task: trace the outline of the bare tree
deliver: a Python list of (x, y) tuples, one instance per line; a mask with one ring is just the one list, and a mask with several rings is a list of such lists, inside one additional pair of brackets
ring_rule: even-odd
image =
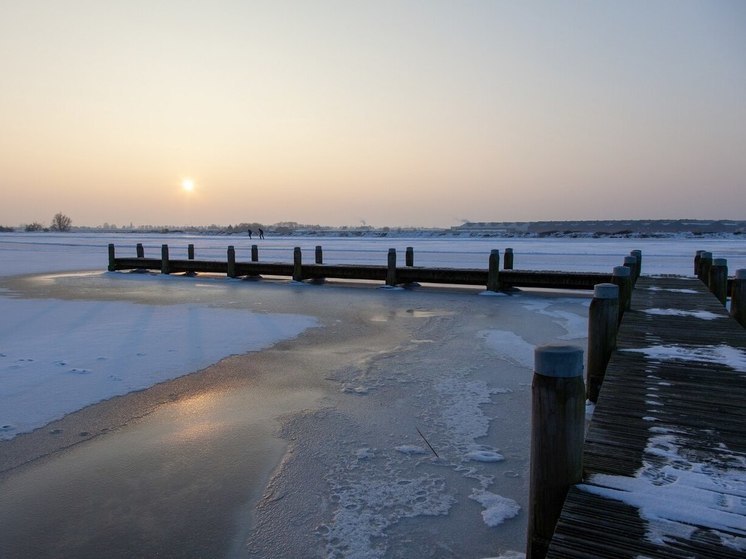
[(58, 213), (53, 217), (50, 229), (53, 231), (66, 232), (71, 230), (71, 226), (72, 222), (71, 218), (61, 213)]

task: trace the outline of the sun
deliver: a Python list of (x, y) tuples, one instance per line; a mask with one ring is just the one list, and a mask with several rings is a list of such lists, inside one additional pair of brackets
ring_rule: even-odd
[(181, 186), (184, 191), (189, 192), (193, 191), (195, 187), (195, 181), (190, 178), (184, 178), (181, 183)]

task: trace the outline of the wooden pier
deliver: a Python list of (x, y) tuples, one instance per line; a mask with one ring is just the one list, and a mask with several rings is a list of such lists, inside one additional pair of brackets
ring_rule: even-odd
[(555, 558), (742, 558), (746, 556), (746, 330), (728, 314), (720, 300), (698, 279), (640, 277), (633, 294), (631, 309), (625, 313), (585, 441), (583, 457), (583, 482), (570, 487), (546, 557)]
[[(250, 262), (237, 260), (233, 247), (228, 247), (226, 261), (195, 260), (193, 248), (189, 251), (189, 259), (172, 259), (167, 245), (163, 245), (161, 258), (146, 258), (140, 245), (135, 257), (116, 257), (114, 245), (109, 245), (109, 271), (134, 270), (152, 270), (167, 274), (184, 273), (189, 274), (204, 273), (219, 274), (234, 278), (240, 277), (255, 278), (265, 276), (289, 277), (296, 281), (328, 279), (380, 281), (390, 286), (420, 283), (485, 286), (492, 291), (526, 288), (584, 290), (592, 290), (596, 284), (612, 281), (612, 273), (539, 271), (527, 271), (508, 269), (498, 270), (499, 261), (495, 265), (494, 258), (485, 269), (469, 268), (443, 268), (421, 267), (412, 265), (398, 266), (396, 262), (396, 250), (389, 249), (387, 265), (333, 264), (323, 264), (320, 247), (316, 247), (315, 263), (304, 263), (299, 248), (295, 248), (292, 262), (267, 262), (259, 261), (257, 248), (252, 247)], [(407, 264), (413, 261), (412, 251), (407, 250)], [(512, 268), (513, 254), (510, 250), (508, 263)]]

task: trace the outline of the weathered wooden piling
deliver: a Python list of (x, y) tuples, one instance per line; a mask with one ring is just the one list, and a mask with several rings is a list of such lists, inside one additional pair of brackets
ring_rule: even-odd
[(300, 247), (294, 247), (293, 258), (293, 273), (292, 280), (298, 282), (303, 281), (302, 266), (302, 255)]
[(631, 295), (632, 291), (631, 274), (631, 270), (626, 266), (618, 266), (613, 268), (612, 277), (612, 282), (619, 287), (619, 320), (620, 322), (625, 311), (631, 309)]
[(195, 256), (195, 253), (194, 244), (188, 244), (187, 250), (188, 260), (194, 260)]
[(315, 248), (315, 263), (318, 264), (323, 264), (323, 250), (321, 245), (317, 245)]
[(136, 254), (137, 258), (144, 258), (144, 248), (142, 243), (137, 243), (136, 246)]
[(406, 247), (405, 256), (405, 265), (408, 267), (413, 267), (414, 265), (414, 251), (413, 247)]
[(581, 481), (585, 410), (585, 392), (583, 384), (583, 349), (573, 346), (547, 345), (536, 348), (534, 373), (532, 384), (531, 454), (528, 510), (527, 559), (544, 559), (569, 487)]
[(236, 272), (236, 268), (235, 247), (233, 246), (228, 246), (227, 251), (227, 276), (231, 278), (235, 278), (237, 276)]
[(701, 254), (706, 251), (702, 250), (697, 250), (694, 259), (694, 275), (699, 278), (700, 274)]
[(700, 256), (699, 272), (698, 277), (705, 285), (709, 285), (709, 280), (710, 268), (712, 267), (713, 259), (712, 253), (707, 251), (703, 251)]
[(608, 363), (613, 350), (616, 346), (616, 338), (619, 321), (619, 288), (616, 284), (608, 283), (595, 285), (594, 296), (589, 307), (588, 332), (587, 368), (587, 380), (586, 384), (587, 398), (596, 404)]
[(514, 256), (512, 248), (506, 248), (505, 250), (503, 268), (506, 270), (512, 270), (514, 266)]
[(397, 285), (396, 263), (397, 259), (396, 250), (395, 248), (389, 248), (388, 252), (387, 267), (386, 281), (386, 285), (392, 287)]
[(730, 316), (737, 320), (745, 329), (746, 327), (746, 269), (737, 269), (735, 275), (735, 277), (732, 283), (731, 294)]
[(710, 290), (718, 299), (725, 307), (727, 300), (727, 293), (728, 273), (727, 260), (722, 258), (715, 258), (710, 268), (708, 284)]
[(259, 258), (258, 257), (258, 245), (255, 244), (251, 246), (251, 261), (254, 262), (258, 262)]
[(162, 244), (161, 251), (161, 274), (169, 274), (170, 272), (169, 253), (169, 249), (167, 244)]
[(108, 257), (109, 261), (108, 266), (108, 271), (116, 271), (116, 266), (115, 245), (111, 242), (108, 246)]
[(623, 266), (630, 268), (630, 279), (633, 289), (636, 282), (637, 276), (637, 261), (636, 257), (632, 256), (625, 256)]
[(636, 258), (636, 276), (634, 280), (635, 284), (641, 274), (642, 268), (642, 251), (638, 249), (630, 251), (630, 255)]
[(488, 264), (488, 278), (486, 287), (487, 291), (498, 292), (500, 288), (499, 273), (500, 257), (499, 250), (493, 249), (490, 253)]

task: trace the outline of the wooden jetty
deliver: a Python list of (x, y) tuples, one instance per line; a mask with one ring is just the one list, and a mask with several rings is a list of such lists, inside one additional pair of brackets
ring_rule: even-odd
[(698, 279), (640, 277), (633, 293), (631, 309), (626, 312), (617, 334), (617, 349), (612, 353), (584, 444), (582, 482), (570, 487), (546, 556), (550, 558), (742, 558), (746, 556), (746, 330), (728, 314), (717, 295)]
[[(203, 273), (220, 274), (235, 278), (244, 277), (278, 276), (291, 278), (296, 281), (328, 279), (381, 281), (390, 286), (419, 283), (485, 286), (492, 291), (526, 288), (580, 290), (593, 290), (595, 284), (612, 281), (612, 274), (584, 272), (530, 271), (507, 269), (499, 270), (499, 255), (493, 253), (486, 269), (466, 268), (442, 268), (413, 266), (413, 252), (407, 248), (406, 266), (397, 266), (396, 249), (389, 249), (387, 265), (333, 264), (322, 264), (321, 247), (316, 247), (315, 263), (303, 262), (300, 248), (296, 247), (293, 253), (293, 262), (259, 262), (257, 245), (252, 246), (251, 261), (237, 261), (234, 247), (228, 247), (225, 261), (211, 260), (195, 260), (193, 246), (188, 250), (188, 259), (172, 259), (167, 245), (162, 245), (161, 258), (146, 258), (140, 244), (134, 257), (117, 257), (114, 245), (109, 245), (109, 271), (132, 270), (152, 270), (167, 274), (184, 273), (188, 274)], [(511, 249), (506, 264), (512, 268), (513, 254)]]

